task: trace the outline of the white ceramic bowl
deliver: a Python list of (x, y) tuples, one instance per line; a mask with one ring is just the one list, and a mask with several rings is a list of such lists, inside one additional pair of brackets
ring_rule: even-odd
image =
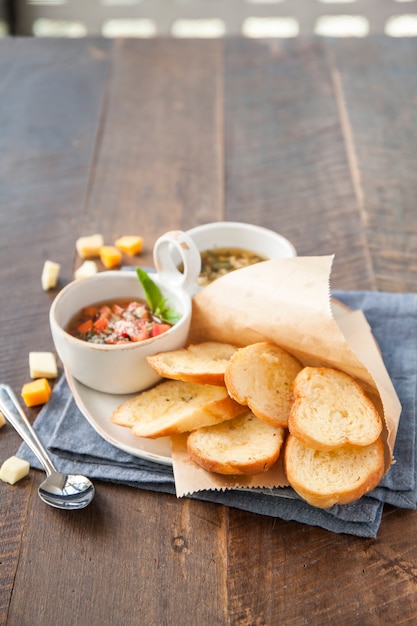
[[(181, 320), (165, 333), (147, 340), (123, 345), (107, 345), (90, 343), (71, 336), (65, 329), (72, 318), (85, 306), (104, 301), (127, 298), (145, 300), (145, 295), (135, 271), (107, 271), (101, 272), (92, 277), (72, 282), (63, 288), (52, 303), (49, 317), (52, 336), (56, 350), (67, 372), (78, 381), (95, 390), (112, 394), (126, 394), (138, 392), (151, 386), (161, 379), (147, 363), (146, 356), (162, 351), (177, 349), (185, 345), (191, 320), (191, 298), (190, 293), (199, 273), (201, 261), (199, 253), (186, 234), (175, 231), (162, 236), (156, 243), (154, 250), (155, 265), (163, 270), (162, 274), (152, 274), (152, 278), (168, 301), (169, 305), (182, 315)], [(166, 267), (165, 251), (171, 246), (175, 247), (181, 255), (186, 270), (181, 276), (177, 273), (172, 282), (167, 281), (171, 277), (170, 266)]]
[(248, 223), (221, 221), (204, 224), (188, 230), (187, 233), (190, 236), (200, 252), (212, 249), (221, 248), (236, 248), (245, 249), (270, 259), (284, 257), (292, 257), (296, 256), (296, 251), (292, 243), (281, 235), (269, 229)]

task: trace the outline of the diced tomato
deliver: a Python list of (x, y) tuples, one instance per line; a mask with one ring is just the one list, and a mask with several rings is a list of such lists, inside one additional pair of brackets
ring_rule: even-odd
[(89, 319), (84, 322), (80, 324), (77, 328), (77, 332), (81, 334), (85, 334), (89, 332), (93, 327), (93, 324), (92, 319)]
[(103, 317), (107, 319), (110, 318), (110, 317), (112, 313), (111, 309), (108, 305), (104, 305), (100, 307), (99, 310), (100, 317)]
[(168, 324), (154, 324), (152, 327), (151, 332), (151, 336), (154, 337), (159, 335), (169, 330), (172, 327)]
[(146, 325), (142, 320), (133, 321), (131, 320), (118, 320), (114, 325), (114, 332), (117, 338), (126, 338), (133, 342), (141, 341), (147, 339), (149, 335)]
[(129, 329), (129, 336), (132, 341), (136, 342), (145, 340), (149, 338), (149, 332), (146, 323), (142, 320), (137, 320), (136, 322), (132, 323)]
[(136, 329), (131, 333), (130, 337), (131, 341), (135, 342), (142, 341), (148, 339), (150, 335), (148, 331), (145, 327), (141, 329)]
[(164, 323), (152, 322), (152, 315), (146, 303), (141, 301), (125, 302), (121, 300), (117, 302), (110, 302), (84, 307), (72, 322), (68, 329), (69, 333), (81, 339), (95, 343), (110, 344), (138, 342), (160, 335), (170, 329), (171, 325)]
[(137, 319), (149, 319), (149, 312), (146, 306), (142, 303), (136, 302), (131, 302), (126, 309), (126, 313), (130, 313)]
[(98, 333), (102, 333), (106, 329), (108, 325), (108, 321), (106, 317), (100, 316), (93, 324), (94, 331)]

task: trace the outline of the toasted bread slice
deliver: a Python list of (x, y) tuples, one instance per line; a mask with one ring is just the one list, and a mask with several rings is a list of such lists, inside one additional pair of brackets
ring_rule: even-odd
[(202, 384), (220, 385), (224, 385), (224, 371), (229, 360), (237, 348), (230, 344), (218, 342), (203, 342), (198, 344), (192, 344), (185, 348), (166, 352), (148, 356), (147, 360), (151, 367), (162, 377), (177, 380)]
[(246, 410), (229, 396), (225, 387), (206, 385), (201, 385), (180, 381), (166, 380), (126, 401), (115, 410), (110, 419), (112, 423), (131, 428), (132, 434), (139, 437), (155, 438), (180, 434), (200, 427), (219, 423), (231, 419)]
[(284, 437), (284, 429), (274, 427), (260, 420), (250, 411), (246, 410), (243, 414), (233, 419), (215, 426), (201, 428), (194, 431), (187, 437), (187, 448), (190, 458), (198, 465), (209, 471), (229, 475), (255, 474), (267, 471), (277, 460), (279, 456)]
[(259, 342), (237, 350), (228, 363), (225, 374), (225, 383), (229, 393), (239, 404), (246, 404), (258, 418), (274, 426), (283, 427), (287, 426), (290, 409), (293, 380), (303, 367), (299, 361), (282, 348), (270, 342)]
[(380, 435), (382, 430), (382, 420), (374, 405), (364, 392), (359, 383), (346, 373), (330, 368), (322, 368), (306, 367), (296, 377), (293, 390), (294, 400), (290, 413), (288, 424), (290, 432), (305, 444), (317, 449), (330, 450), (347, 444), (359, 446), (367, 446), (374, 442)]
[(299, 495), (311, 505), (320, 508), (328, 508), (336, 504), (347, 504), (356, 500), (376, 487), (384, 474), (384, 448), (381, 437), (368, 446), (357, 447), (351, 446), (345, 446), (329, 451), (322, 451), (306, 446), (290, 433), (286, 441), (284, 455), (284, 466), (288, 482)]

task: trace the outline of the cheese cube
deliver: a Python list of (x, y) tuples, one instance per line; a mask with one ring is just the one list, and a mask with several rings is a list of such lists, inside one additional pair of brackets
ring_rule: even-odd
[(45, 378), (40, 378), (24, 385), (23, 385), (21, 393), (23, 399), (27, 407), (31, 407), (39, 405), (44, 404), (49, 401), (51, 394), (51, 388), (47, 379)]
[(4, 461), (0, 469), (0, 480), (8, 483), (12, 485), (28, 475), (30, 467), (30, 463), (25, 460), (19, 458), (15, 456), (13, 456)]
[(100, 259), (105, 267), (108, 269), (111, 269), (120, 265), (122, 260), (122, 253), (114, 246), (102, 246), (100, 250)]
[(41, 278), (42, 289), (46, 291), (52, 288), (55, 288), (58, 282), (60, 270), (60, 264), (49, 260), (46, 260), (43, 267)]
[(99, 257), (101, 248), (104, 242), (102, 234), (96, 234), (88, 236), (83, 236), (77, 239), (76, 244), (76, 249), (79, 256), (84, 259), (88, 258)]
[(29, 366), (31, 378), (47, 378), (49, 379), (57, 377), (58, 373), (56, 359), (54, 354), (50, 352), (29, 352)]
[(138, 254), (142, 251), (143, 247), (143, 238), (139, 236), (134, 236), (126, 235), (121, 237), (115, 241), (115, 246), (121, 251), (133, 256)]
[(6, 420), (2, 412), (0, 410), (0, 428), (4, 426), (6, 424)]
[(98, 271), (97, 265), (95, 261), (91, 260), (85, 260), (81, 266), (75, 271), (74, 276), (75, 280), (83, 279), (95, 275)]

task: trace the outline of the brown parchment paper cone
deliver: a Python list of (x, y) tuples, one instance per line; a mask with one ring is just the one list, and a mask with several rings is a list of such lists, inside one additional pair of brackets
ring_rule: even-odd
[[(393, 461), (392, 455), (401, 411), (401, 406), (366, 318), (361, 311), (352, 311), (330, 299), (330, 278), (333, 256), (315, 257), (300, 257), (270, 260), (227, 274), (202, 290), (193, 298), (193, 312), (189, 341), (218, 340), (242, 346), (259, 341), (269, 340), (286, 349), (300, 360), (303, 365), (336, 367), (359, 379), (383, 416), (386, 453), (386, 472)], [(188, 457), (186, 450), (186, 437), (172, 440), (172, 454), (177, 496), (181, 496), (205, 489), (227, 489), (239, 487), (281, 487), (288, 485), (280, 462), (266, 473), (250, 477), (228, 477), (216, 475), (196, 466)]]

